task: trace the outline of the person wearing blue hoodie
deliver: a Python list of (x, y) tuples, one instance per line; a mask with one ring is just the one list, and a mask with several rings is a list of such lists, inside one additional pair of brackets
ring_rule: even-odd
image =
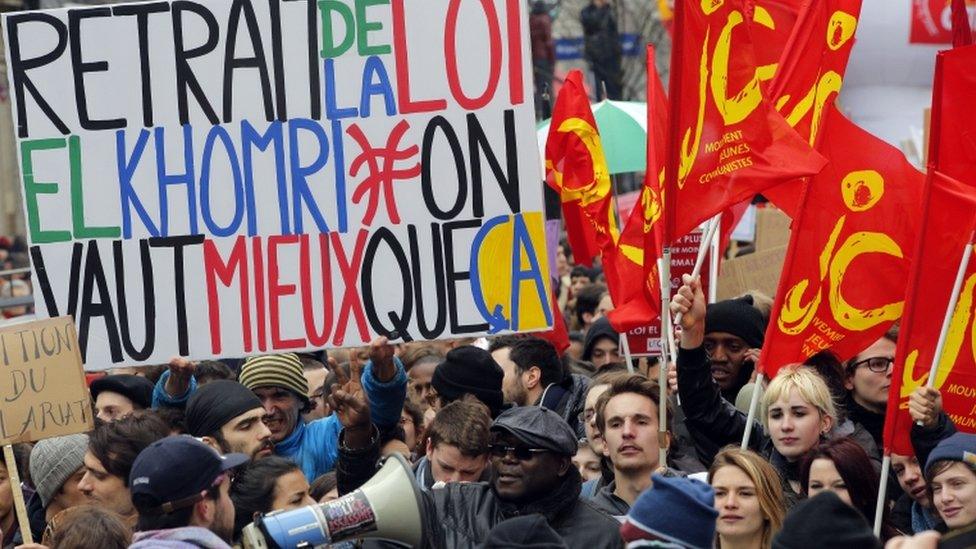
[[(343, 426), (336, 414), (305, 423), (301, 415), (310, 408), (308, 385), (300, 359), (293, 352), (284, 354), (256, 356), (245, 359), (238, 381), (257, 395), (265, 410), (264, 422), (270, 430), (275, 454), (290, 458), (300, 465), (307, 479), (313, 479), (332, 470), (338, 457), (340, 432)], [(339, 385), (359, 385), (369, 404), (371, 421), (381, 433), (397, 428), (406, 396), (407, 378), (405, 369), (384, 336), (373, 341), (370, 346), (370, 359), (360, 370), (353, 368), (351, 381), (346, 379), (342, 368), (336, 368)], [(195, 388), (190, 384), (181, 384), (174, 394), (167, 378), (161, 378), (157, 386), (157, 396), (163, 395), (163, 405), (171, 406), (186, 402)], [(169, 373), (174, 371), (172, 364)]]
[[(344, 428), (336, 414), (307, 423), (302, 420), (302, 413), (310, 407), (307, 384), (299, 358), (293, 353), (267, 355), (248, 358), (242, 367), (239, 381), (254, 392), (262, 402), (266, 413), (264, 420), (270, 430), (275, 454), (291, 458), (300, 465), (306, 478), (313, 479), (332, 470), (338, 457), (339, 432)], [(395, 429), (398, 425), (406, 394), (407, 378), (404, 368), (385, 338), (379, 338), (370, 345), (370, 359), (365, 365), (360, 375), (355, 367), (351, 373), (352, 384), (359, 384), (369, 404), (371, 421), (380, 432)], [(338, 370), (340, 386), (346, 386), (350, 384)]]

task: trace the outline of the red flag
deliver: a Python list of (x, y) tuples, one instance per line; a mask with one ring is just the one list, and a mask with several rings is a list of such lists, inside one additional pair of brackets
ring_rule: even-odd
[(665, 237), (667, 243), (697, 227), (700, 223), (733, 204), (747, 200), (772, 185), (819, 172), (826, 161), (791, 129), (764, 96), (762, 83), (773, 77), (771, 69), (757, 66), (749, 29), (745, 22), (742, 0), (710, 1), (701, 2), (677, 2), (670, 88), (671, 107), (669, 145), (664, 195), (666, 216)]
[(733, 232), (740, 222), (752, 201), (744, 201), (727, 209), (722, 213), (721, 222), (719, 233), (719, 260), (720, 262), (731, 241), (731, 237)]
[(568, 74), (556, 100), (546, 145), (546, 171), (548, 184), (561, 195), (564, 221), (576, 262), (589, 266), (600, 251), (615, 246), (619, 236), (614, 211), (611, 181), (595, 121), (582, 81), (582, 73), (576, 69)]
[(951, 15), (953, 39), (952, 38), (953, 47), (959, 47), (973, 45), (973, 40), (971, 28), (965, 0), (951, 0)]
[[(861, 8), (861, 0), (824, 0), (809, 4), (800, 14), (792, 35), (784, 51), (771, 87), (771, 93), (780, 112), (791, 126), (812, 146), (817, 146), (819, 132), (824, 116), (840, 91), (850, 54)], [(795, 179), (765, 190), (763, 194), (789, 216), (795, 220), (806, 179)]]
[[(640, 198), (634, 206), (622, 231), (618, 247), (613, 254), (609, 254), (604, 262), (604, 268), (615, 309), (609, 313), (608, 317), (614, 329), (621, 333), (637, 327), (656, 323), (660, 316), (660, 303), (661, 287), (657, 263), (662, 249), (662, 209), (659, 177), (664, 159), (668, 107), (662, 84), (654, 63), (654, 47), (649, 45), (647, 49), (647, 167)], [(634, 284), (641, 279), (644, 284)]]
[(937, 166), (942, 173), (961, 181), (971, 182), (976, 171), (976, 107), (976, 62), (976, 45), (941, 52), (937, 55), (933, 93), (932, 115), (931, 119), (928, 164)]
[(822, 151), (832, 161), (823, 172), (811, 180), (799, 214), (795, 221), (760, 362), (765, 373), (772, 378), (781, 366), (801, 361), (828, 347), (844, 361), (875, 341), (901, 316), (911, 257), (917, 233), (924, 180), (922, 175), (908, 163), (901, 152), (859, 128), (842, 116), (836, 108), (831, 108), (825, 123)]
[[(936, 347), (963, 251), (968, 246), (976, 223), (976, 188), (965, 185), (936, 171), (931, 171), (928, 192), (908, 290), (892, 376), (885, 422), (884, 450), (904, 455), (914, 455), (909, 436), (912, 422), (907, 409), (909, 395), (927, 382), (931, 366), (935, 359)], [(976, 348), (973, 344), (974, 291), (976, 287), (976, 261), (970, 261), (960, 297), (955, 308), (934, 386), (942, 391), (944, 409), (962, 431), (976, 432), (976, 416), (973, 412), (973, 389), (976, 385)]]
[(553, 323), (553, 329), (542, 332), (537, 332), (532, 335), (548, 341), (556, 348), (557, 353), (561, 356), (565, 350), (570, 346), (569, 334), (562, 313), (559, 309), (558, 298), (554, 290), (551, 295), (550, 302), (552, 307)]
[(754, 50), (758, 66), (772, 65), (771, 70), (775, 70), (791, 36), (798, 17), (813, 0), (746, 0), (745, 16), (750, 23), (750, 29), (753, 41), (763, 46)]

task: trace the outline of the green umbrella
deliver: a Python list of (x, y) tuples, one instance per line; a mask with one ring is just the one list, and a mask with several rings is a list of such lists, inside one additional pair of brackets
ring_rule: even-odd
[[(606, 100), (591, 106), (597, 125), (610, 174), (646, 171), (647, 112), (646, 102), (627, 102)], [(541, 158), (545, 160), (545, 147), (551, 120), (545, 120), (539, 124), (537, 134)]]

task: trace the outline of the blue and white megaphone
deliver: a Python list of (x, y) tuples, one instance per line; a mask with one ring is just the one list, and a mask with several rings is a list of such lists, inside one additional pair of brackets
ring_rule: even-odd
[(413, 547), (422, 546), (424, 538), (421, 496), (415, 484), (411, 467), (401, 454), (392, 454), (377, 473), (359, 489), (328, 503), (313, 505), (289, 511), (276, 511), (259, 517), (243, 529), (243, 544), (246, 549), (309, 549), (323, 547), (342, 541), (369, 538), (385, 539)]

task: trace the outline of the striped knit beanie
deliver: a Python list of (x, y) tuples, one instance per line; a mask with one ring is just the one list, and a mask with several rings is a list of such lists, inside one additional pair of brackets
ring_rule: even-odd
[(308, 382), (304, 376), (302, 363), (296, 354), (292, 353), (255, 356), (246, 359), (240, 371), (239, 382), (251, 390), (262, 387), (281, 387), (290, 390), (296, 394), (307, 407), (309, 403), (308, 394)]

